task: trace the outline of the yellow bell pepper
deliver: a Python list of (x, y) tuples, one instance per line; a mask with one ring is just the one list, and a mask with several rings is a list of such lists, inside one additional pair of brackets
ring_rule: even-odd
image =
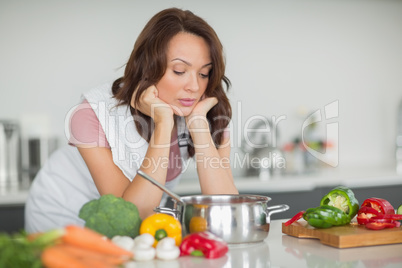
[(158, 241), (166, 237), (170, 237), (174, 239), (177, 247), (181, 244), (182, 238), (182, 227), (180, 222), (171, 215), (161, 213), (157, 213), (147, 217), (142, 222), (140, 228), (140, 234), (148, 233), (155, 237), (155, 242), (153, 246), (156, 247)]

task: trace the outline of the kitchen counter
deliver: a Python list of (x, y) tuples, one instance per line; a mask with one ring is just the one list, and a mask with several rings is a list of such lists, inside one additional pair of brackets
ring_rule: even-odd
[(278, 220), (273, 220), (271, 224), (268, 238), (261, 243), (244, 245), (230, 246), (229, 252), (225, 257), (211, 260), (193, 257), (182, 257), (176, 260), (167, 262), (163, 261), (136, 262), (132, 267), (170, 267), (198, 267), (202, 268), (207, 267), (222, 267), (226, 268), (237, 267), (241, 268), (244, 267), (256, 268), (269, 267), (273, 268), (278, 267), (284, 268), (323, 267), (337, 267), (360, 268), (368, 267), (372, 268), (379, 267), (385, 268), (402, 267), (402, 244), (340, 249), (324, 245), (315, 239), (301, 239), (282, 234), (282, 221)]

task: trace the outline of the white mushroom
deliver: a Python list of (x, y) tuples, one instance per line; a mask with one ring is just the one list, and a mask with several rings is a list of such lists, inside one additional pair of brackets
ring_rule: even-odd
[(122, 248), (128, 251), (130, 251), (133, 249), (134, 245), (134, 241), (131, 237), (127, 236), (114, 236), (111, 240), (113, 243)]
[(156, 254), (155, 249), (154, 247), (153, 249), (154, 238), (153, 236), (147, 233), (137, 236), (134, 240), (134, 246), (132, 250), (132, 251), (134, 255), (133, 259), (137, 261), (146, 261), (154, 259)]
[(169, 237), (165, 237), (159, 241), (156, 247), (156, 255), (158, 259), (165, 260), (172, 260), (177, 259), (180, 255), (180, 249), (175, 245), (175, 241), (173, 238)]
[(137, 245), (141, 247), (152, 247), (155, 241), (155, 239), (152, 235), (148, 233), (145, 233), (139, 236), (135, 237), (134, 242), (136, 248), (137, 246)]

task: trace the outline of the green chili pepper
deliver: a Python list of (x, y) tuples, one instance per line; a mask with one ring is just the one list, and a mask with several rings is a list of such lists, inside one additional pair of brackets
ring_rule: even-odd
[(352, 190), (344, 186), (338, 186), (333, 189), (326, 195), (321, 199), (320, 205), (326, 205), (338, 208), (348, 215), (351, 219), (356, 215), (359, 209), (359, 203), (357, 199), (356, 199)]

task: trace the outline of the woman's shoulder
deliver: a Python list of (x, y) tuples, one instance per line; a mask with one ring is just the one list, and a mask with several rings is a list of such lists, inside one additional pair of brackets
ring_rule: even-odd
[(103, 101), (107, 101), (107, 102), (113, 99), (112, 87), (112, 83), (111, 82), (108, 82), (98, 85), (83, 93), (83, 96), (89, 103)]
[(78, 145), (88, 145), (98, 147), (105, 147), (110, 148), (104, 132), (100, 124), (99, 120), (91, 106), (85, 98), (74, 110), (70, 120), (70, 131), (69, 144), (77, 146)]

